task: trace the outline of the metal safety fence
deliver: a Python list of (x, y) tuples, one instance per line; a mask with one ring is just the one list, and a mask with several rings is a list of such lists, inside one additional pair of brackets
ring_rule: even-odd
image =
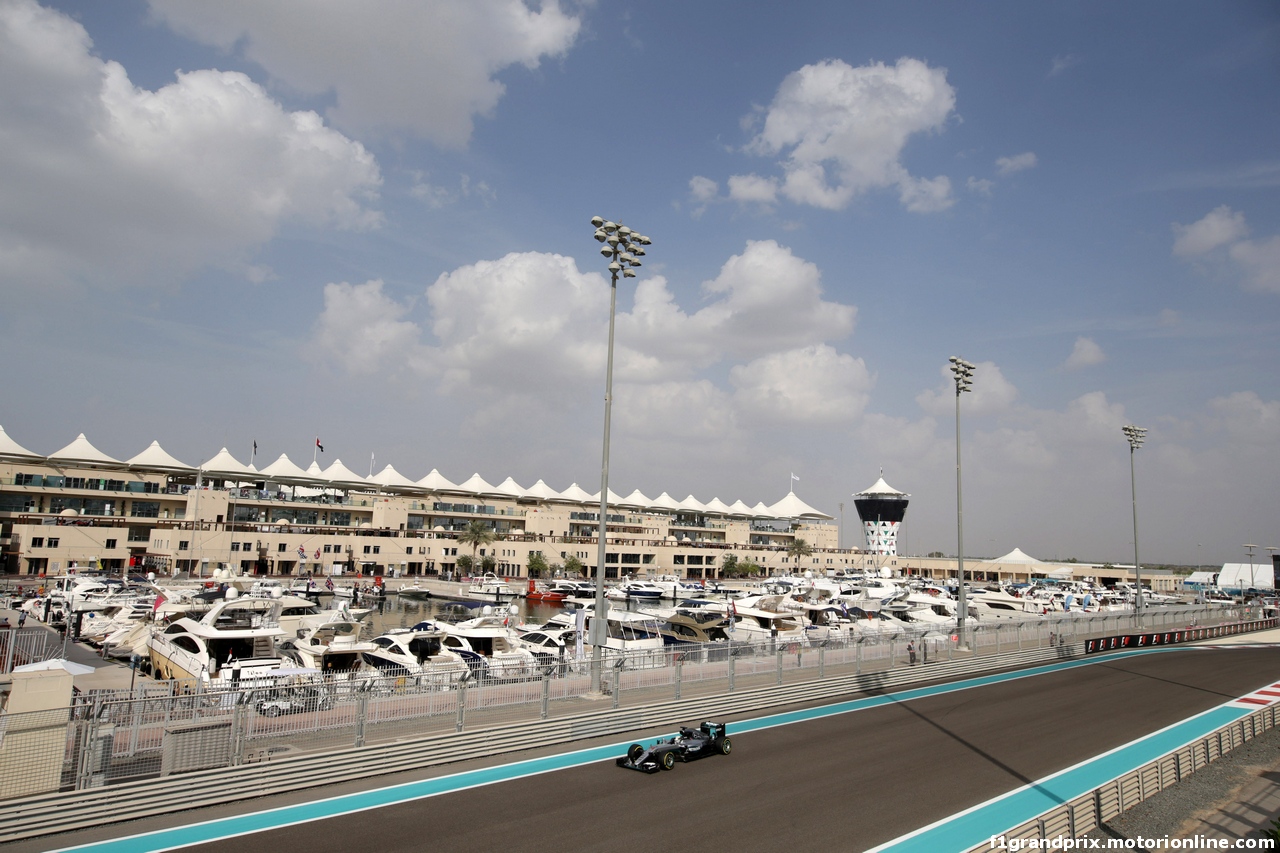
[[(402, 740), (430, 734), (581, 714), (584, 710), (722, 695), (751, 690), (1055, 646), (1135, 628), (1133, 618), (1114, 614), (1064, 614), (1052, 618), (974, 626), (963, 649), (956, 636), (927, 625), (879, 635), (828, 632), (822, 636), (682, 645), (632, 652), (608, 650), (602, 657), (598, 693), (592, 693), (591, 661), (548, 658), (520, 677), (496, 678), (480, 672), (467, 674), (304, 676), (241, 682), (213, 689), (198, 681), (141, 682), (132, 691), (91, 691), (66, 709), (0, 717), (0, 798), (57, 790), (78, 790), (177, 773), (245, 765), (290, 755)], [(1180, 627), (1238, 621), (1247, 615), (1242, 610), (1185, 606), (1145, 611), (1146, 628)]]

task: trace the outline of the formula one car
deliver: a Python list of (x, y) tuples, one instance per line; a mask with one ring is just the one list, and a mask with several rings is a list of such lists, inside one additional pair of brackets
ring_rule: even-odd
[(677, 760), (687, 762), (715, 754), (728, 755), (731, 751), (732, 745), (724, 723), (703, 722), (698, 729), (682, 727), (677, 736), (657, 742), (648, 748), (638, 743), (629, 745), (626, 756), (616, 759), (617, 766), (649, 773), (672, 769)]

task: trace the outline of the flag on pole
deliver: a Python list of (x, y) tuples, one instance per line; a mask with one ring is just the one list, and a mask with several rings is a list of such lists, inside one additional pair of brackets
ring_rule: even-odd
[(302, 546), (298, 546), (298, 552), (300, 559), (305, 561), (306, 556), (306, 552)]
[(258, 447), (258, 446), (255, 439), (253, 442), (253, 453), (256, 454)]
[(318, 448), (320, 452), (324, 452), (324, 448), (320, 440), (317, 436), (315, 443), (316, 447)]
[(326, 588), (330, 591), (334, 590), (334, 585), (331, 578), (326, 578)]
[(319, 548), (317, 548), (315, 552), (314, 557), (315, 561), (320, 559), (320, 553), (321, 553)]
[(799, 481), (800, 479), (798, 476), (793, 473), (791, 473), (791, 480), (794, 481)]

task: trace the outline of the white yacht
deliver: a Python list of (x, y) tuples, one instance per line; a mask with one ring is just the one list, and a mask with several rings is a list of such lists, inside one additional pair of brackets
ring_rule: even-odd
[(484, 574), (482, 578), (468, 587), (465, 596), (472, 600), (496, 603), (513, 600), (518, 597), (518, 592), (511, 586), (491, 572)]
[(442, 686), (454, 682), (469, 668), (460, 654), (444, 648), (445, 632), (431, 622), (421, 622), (413, 628), (393, 629), (371, 640), (372, 649), (364, 653), (364, 661), (386, 675), (424, 677), (438, 680)]
[(363, 668), (365, 654), (377, 648), (374, 644), (360, 639), (361, 623), (342, 610), (331, 610), (303, 618), (292, 636), (285, 635), (277, 644), (279, 651), (302, 667), (316, 669), (325, 674), (352, 674)]
[(658, 600), (666, 594), (664, 587), (654, 582), (639, 580), (632, 580), (610, 588), (606, 593), (606, 597), (613, 600), (632, 601), (648, 601), (653, 602)]
[(540, 674), (536, 658), (529, 649), (521, 647), (516, 641), (516, 635), (503, 618), (487, 613), (478, 617), (454, 624), (436, 623), (444, 633), (443, 647), (460, 655), (476, 677), (506, 678), (526, 678)]
[(275, 650), (275, 640), (284, 634), (279, 625), (280, 600), (274, 599), (236, 597), (222, 600), (198, 619), (189, 616), (180, 618), (152, 634), (148, 643), (153, 674), (162, 679), (200, 679), (207, 683), (236, 681), (269, 674), (282, 666), (282, 660)]

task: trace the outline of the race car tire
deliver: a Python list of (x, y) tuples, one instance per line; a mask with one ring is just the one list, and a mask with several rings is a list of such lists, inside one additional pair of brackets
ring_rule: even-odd
[(628, 747), (626, 754), (628, 760), (634, 763), (644, 752), (644, 748), (641, 744), (635, 743)]
[(666, 752), (661, 755), (660, 764), (663, 770), (671, 770), (674, 766), (676, 761), (676, 757), (674, 752)]
[(732, 749), (732, 744), (729, 737), (724, 737), (719, 740), (716, 745), (719, 752), (723, 755), (729, 755)]

